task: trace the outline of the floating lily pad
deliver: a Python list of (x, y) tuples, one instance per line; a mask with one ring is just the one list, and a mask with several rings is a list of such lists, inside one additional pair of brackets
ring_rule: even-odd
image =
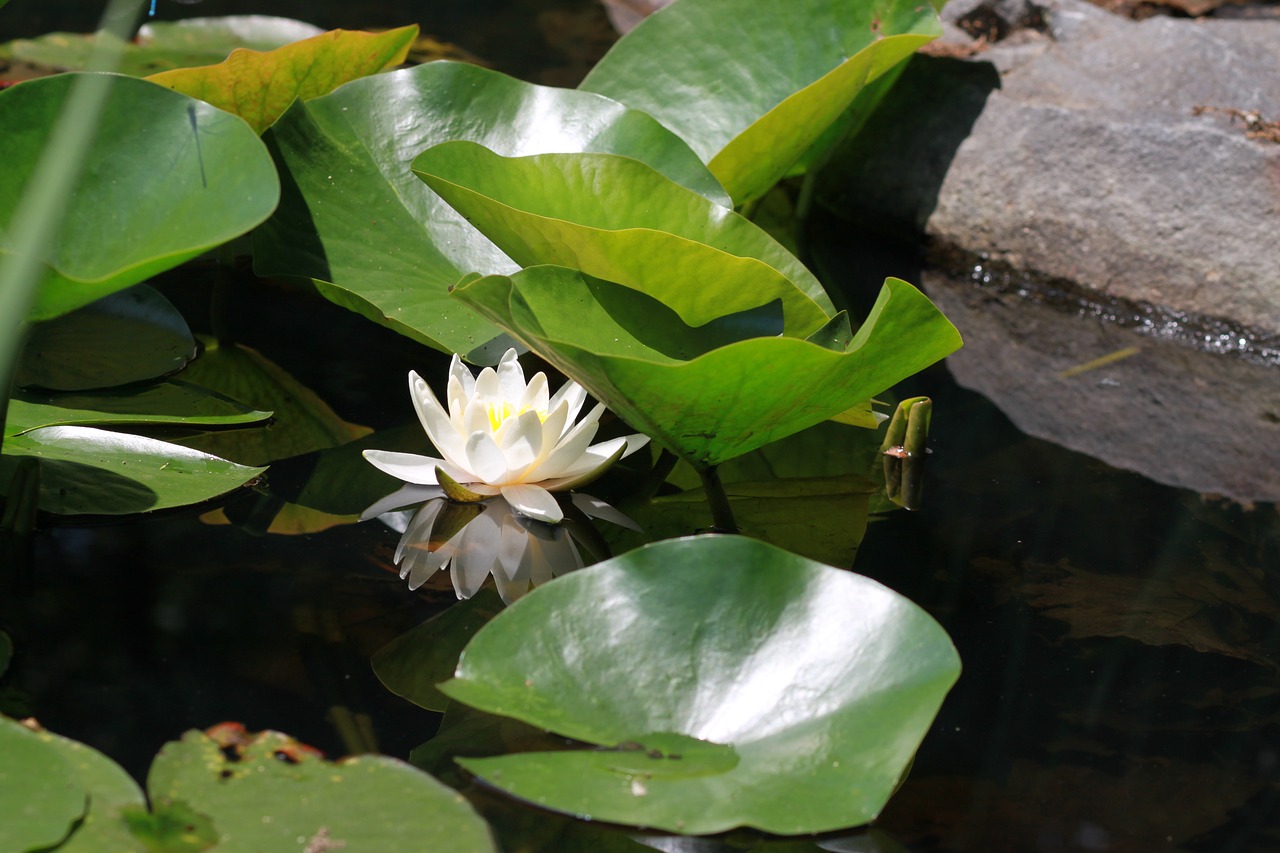
[[(64, 217), (62, 230), (44, 273), (31, 318), (39, 321), (70, 311), (171, 268), (252, 228), (272, 213), (279, 196), (279, 184), (269, 156), (256, 135), (242, 120), (194, 99), (141, 80), (107, 74), (102, 115)], [(0, 171), (0, 256), (25, 250), (10, 243), (14, 214), (71, 89), (85, 74), (64, 74), (23, 83), (0, 92), (0, 150), (5, 151), (5, 168)]]
[(412, 161), (415, 173), (520, 265), (551, 264), (576, 268), (592, 276), (623, 284), (660, 300), (690, 326), (700, 327), (723, 315), (781, 300), (785, 333), (805, 337), (837, 313), (821, 284), (792, 254), (747, 219), (717, 205), (631, 158), (605, 154), (552, 154), (516, 158), (502, 157), (476, 143), (460, 141), (435, 146)]
[(813, 833), (863, 824), (876, 816), (892, 794), (959, 671), (959, 659), (946, 634), (933, 619), (909, 601), (868, 578), (820, 565), (754, 539), (714, 536), (662, 541), (536, 588), (479, 631), (464, 651), (455, 678), (439, 686), (444, 695), (488, 712), (506, 716), (600, 748), (457, 760), (471, 773), (521, 799), (586, 818), (704, 835), (743, 825), (781, 834)]
[(495, 850), (487, 828), (463, 797), (412, 766), (386, 756), (363, 755), (331, 763), (310, 748), (279, 732), (244, 733), (239, 727), (225, 726), (210, 731), (216, 736), (194, 731), (163, 747), (148, 775), (148, 793), (155, 804), (178, 800), (212, 818), (220, 834), (219, 850), (331, 849), (395, 851), (447, 850), (468, 853)]
[(5, 435), (14, 435), (43, 427), (76, 425), (83, 426), (117, 426), (129, 424), (164, 425), (196, 427), (239, 426), (264, 421), (271, 416), (269, 412), (257, 411), (201, 387), (178, 381), (166, 381), (143, 387), (85, 394), (47, 394), (31, 391), (18, 391), (12, 399), (4, 427)]
[(55, 746), (40, 738), (37, 733), (8, 718), (0, 717), (0, 802), (4, 803), (5, 820), (0, 821), (0, 849), (15, 851), (35, 850), (54, 847), (70, 833), (73, 823), (84, 815), (88, 806), (85, 786), (76, 771)]
[(259, 133), (275, 122), (294, 100), (308, 100), (328, 93), (344, 83), (397, 66), (403, 62), (418, 32), (418, 27), (413, 25), (379, 33), (338, 30), (325, 33), (266, 52), (238, 49), (220, 64), (166, 71), (148, 77), (150, 81), (197, 98), (242, 118)]
[(445, 141), (468, 138), (506, 155), (585, 151), (614, 153), (644, 161), (676, 182), (721, 204), (730, 200), (687, 145), (648, 116), (593, 94), (531, 85), (476, 66), (450, 62), (435, 62), (355, 81), (322, 98), (295, 104), (264, 136), (277, 161), (285, 188), (279, 212), (255, 233), (255, 269), (259, 274), (309, 277), (328, 299), (442, 351), (469, 354), (476, 361), (495, 361), (510, 343), (487, 321), (448, 297), (448, 289), (467, 273), (513, 272), (517, 265), (411, 174), (407, 163), (425, 149)]
[(672, 351), (671, 341), (684, 335), (679, 323), (666, 315), (661, 304), (645, 306), (634, 291), (558, 266), (529, 267), (512, 277), (494, 276), (473, 280), (455, 289), (454, 293), (574, 379), (628, 422), (700, 469), (714, 465), (848, 410), (954, 351), (961, 344), (958, 332), (922, 293), (902, 280), (889, 279), (858, 333), (835, 347), (792, 337), (748, 337), (690, 357)]
[(144, 437), (79, 426), (45, 427), (6, 438), (0, 464), (0, 486), (10, 478), (18, 457), (34, 457), (40, 459), (40, 510), (59, 514), (117, 515), (150, 511), (204, 502), (236, 489), (262, 473), (264, 469), (247, 467), (178, 445)]
[(112, 387), (155, 378), (180, 370), (196, 353), (196, 342), (183, 316), (157, 291), (142, 284), (105, 297), (70, 313), (33, 326), (17, 366), (17, 384), (59, 391), (72, 391)]
[(606, 95), (652, 115), (680, 134), (709, 165), (738, 205), (762, 195), (835, 124), (861, 91), (942, 32), (933, 6), (917, 0), (795, 0), (744, 4), (735, 0), (683, 0), (651, 16), (620, 40), (583, 80), (581, 88)]
[(119, 72), (132, 76), (143, 76), (170, 69), (220, 62), (236, 48), (271, 50), (291, 42), (319, 35), (323, 31), (310, 24), (285, 18), (256, 15), (243, 15), (209, 18), (195, 18), (171, 22), (150, 22), (144, 25), (134, 41), (119, 43), (115, 36), (105, 32), (90, 34), (55, 32), (33, 39), (19, 39), (0, 45), (0, 58), (25, 62), (54, 71), (76, 71), (85, 69), (91, 55), (101, 40), (117, 40), (112, 49), (121, 52)]

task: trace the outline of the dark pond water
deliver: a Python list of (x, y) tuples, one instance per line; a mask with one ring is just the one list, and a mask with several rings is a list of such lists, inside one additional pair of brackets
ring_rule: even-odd
[[(910, 252), (894, 255), (852, 241), (840, 220), (820, 213), (809, 225), (814, 267), (856, 304), (888, 273), (923, 282), (965, 334), (968, 348), (899, 390), (933, 397), (935, 411), (923, 509), (873, 520), (853, 566), (926, 607), (951, 634), (966, 665), (905, 783), (877, 824), (880, 835), (779, 844), (778, 849), (889, 851), (1273, 851), (1280, 847), (1280, 465), (1254, 425), (1276, 416), (1276, 368), (1211, 356), (1100, 320), (1093, 311), (1046, 307), (969, 276), (957, 281), (920, 270)], [(99, 748), (141, 778), (159, 746), (187, 729), (230, 720), (288, 732), (334, 756), (369, 748), (402, 757), (433, 733), (437, 718), (389, 694), (371, 673), (368, 658), (377, 648), (455, 600), (446, 579), (409, 593), (390, 564), (397, 535), (374, 522), (297, 536), (251, 533), (256, 506), (250, 496), (227, 508), (241, 526), (213, 526), (187, 513), (119, 525), (52, 529), (39, 535), (28, 560), (9, 553), (0, 580), (0, 621), (20, 650), (0, 690), (0, 711), (37, 715), (45, 727)], [(402, 389), (407, 369), (431, 370), (435, 356), (336, 307), (277, 290), (244, 289), (233, 315), (238, 334), (320, 393), (345, 418), (377, 428), (401, 425), (411, 417)], [(399, 3), (400, 17), (386, 18), (385, 4), (322, 6), (281, 2), (271, 8), (328, 26), (391, 25), (415, 19), (484, 56), (501, 58), (502, 34), (551, 10), (596, 20), (585, 4)], [(510, 43), (559, 75), (580, 60), (526, 30)], [(208, 285), (199, 270), (166, 289), (199, 328)], [(752, 849), (765, 843), (750, 835), (702, 842), (647, 839), (662, 850)], [(261, 11), (262, 4), (217, 2), (184, 7), (161, 2), (162, 14)], [(481, 796), (488, 817), (515, 825), (522, 813)], [(47, 0), (33, 17), (43, 30), (75, 26), (41, 19), (59, 6)], [(1085, 371), (1092, 359), (1132, 349), (1133, 353)]]

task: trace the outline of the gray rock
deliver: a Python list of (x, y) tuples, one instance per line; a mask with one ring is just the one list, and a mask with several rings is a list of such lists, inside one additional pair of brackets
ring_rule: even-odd
[(820, 180), (822, 203), (868, 228), (919, 230), (936, 241), (1021, 270), (1066, 280), (1093, 292), (1221, 320), (1272, 337), (1280, 331), (1280, 144), (1248, 138), (1243, 123), (1224, 111), (1196, 112), (1204, 106), (1280, 119), (1280, 21), (1191, 20), (1156, 17), (1135, 23), (1078, 0), (961, 0), (944, 11), (952, 44), (984, 19), (1002, 21), (1006, 37), (967, 60), (917, 56), (858, 139), (832, 161)]

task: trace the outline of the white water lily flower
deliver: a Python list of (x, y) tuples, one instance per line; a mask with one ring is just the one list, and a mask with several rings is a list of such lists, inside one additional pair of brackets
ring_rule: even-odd
[(412, 485), (439, 486), (450, 499), (473, 502), (500, 495), (518, 512), (533, 519), (556, 524), (564, 515), (552, 492), (573, 489), (596, 478), (614, 462), (644, 446), (648, 437), (639, 434), (616, 438), (591, 446), (604, 405), (599, 403), (583, 419), (574, 423), (587, 397), (583, 388), (571, 380), (549, 398), (546, 376), (540, 371), (527, 384), (513, 348), (504, 353), (496, 369), (487, 366), (474, 378), (456, 354), (452, 359), (447, 391), (448, 411), (416, 372), (409, 372), (410, 395), (425, 431), (442, 458), (368, 449), (363, 456), (379, 469)]

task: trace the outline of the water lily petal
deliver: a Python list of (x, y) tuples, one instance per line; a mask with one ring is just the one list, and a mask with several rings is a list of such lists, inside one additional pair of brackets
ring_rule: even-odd
[[(447, 392), (450, 420), (455, 432), (462, 436), (467, 434), (464, 423), (464, 418), (471, 395), (467, 393), (466, 389), (462, 381), (456, 376), (450, 375)], [(467, 372), (467, 376), (471, 381), (471, 385), (474, 386), (474, 378)]]
[(497, 366), (496, 370), (499, 386), (499, 394), (503, 400), (516, 404), (522, 399), (526, 390), (526, 384), (522, 368), (518, 360), (515, 349), (510, 349), (505, 352)]
[(533, 410), (543, 415), (547, 414), (549, 401), (548, 383), (545, 373), (539, 371), (532, 378), (524, 389), (518, 401), (517, 411)]
[(420, 421), (433, 445), (447, 460), (460, 458), (463, 447), (461, 437), (453, 426), (450, 416), (445, 410), (425, 381), (413, 370), (408, 374), (411, 399)]
[(498, 592), (504, 603), (509, 604), (523, 595), (528, 589), (532, 566), (532, 555), (530, 549), (531, 537), (511, 512), (509, 506), (503, 500), (504, 512), (497, 565), (494, 566), (493, 575)]
[(471, 473), (445, 460), (427, 456), (399, 452), (367, 449), (362, 452), (363, 457), (380, 470), (392, 476), (409, 483), (421, 485), (438, 485), (434, 469), (440, 467), (461, 483), (475, 478)]
[(539, 479), (547, 479), (565, 476), (565, 470), (582, 456), (594, 438), (598, 428), (598, 420), (604, 408), (600, 403), (581, 421), (566, 432), (556, 447), (539, 467), (537, 473)]
[[(414, 546), (422, 546), (424, 551), (435, 521), (443, 505), (443, 501), (435, 500), (426, 503), (418, 510), (400, 538), (394, 555), (393, 562), (400, 563)], [(404, 578), (407, 572), (408, 567), (402, 567), (400, 577)]]
[(586, 399), (586, 390), (576, 382), (569, 380), (551, 398), (548, 403), (548, 412), (554, 410), (563, 400), (567, 405), (567, 412), (566, 427), (574, 422)]
[(517, 417), (507, 419), (496, 437), (498, 444), (506, 459), (507, 471), (503, 481), (515, 481), (524, 479), (524, 475), (537, 459), (544, 443), (543, 422), (535, 411), (527, 411)]
[(509, 485), (502, 486), (502, 495), (515, 510), (532, 519), (554, 524), (563, 520), (563, 511), (553, 496), (541, 486), (529, 483)]
[(563, 491), (575, 489), (588, 484), (598, 478), (626, 453), (625, 438), (616, 438), (587, 449), (557, 477), (539, 481), (541, 485), (549, 491)]
[(475, 380), (473, 374), (463, 363), (459, 355), (455, 353), (452, 358), (449, 371), (451, 380), (456, 379), (459, 383), (462, 395), (464, 399), (474, 396)]
[(484, 367), (475, 380), (474, 392), (472, 396), (473, 400), (482, 403), (501, 399), (501, 384), (497, 372), (491, 367)]
[(488, 432), (479, 431), (471, 434), (467, 441), (465, 451), (469, 469), (476, 475), (473, 479), (495, 485), (501, 485), (508, 472), (506, 457), (493, 438)]
[(542, 425), (542, 445), (539, 449), (533, 465), (541, 466), (545, 462), (562, 438), (569, 415), (569, 402), (563, 401), (551, 409)]

